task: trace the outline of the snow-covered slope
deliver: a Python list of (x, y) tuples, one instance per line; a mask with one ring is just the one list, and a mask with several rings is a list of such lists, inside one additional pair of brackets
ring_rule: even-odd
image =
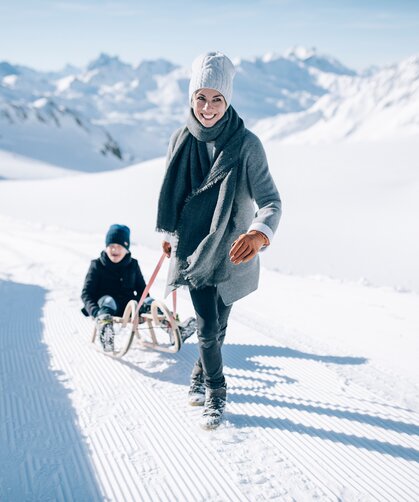
[(0, 150), (0, 180), (12, 180), (29, 179), (31, 180), (49, 178), (56, 178), (64, 176), (70, 176), (78, 174), (77, 171), (74, 171), (31, 159), (17, 154)]
[[(52, 180), (2, 182), (0, 198), (0, 357), (1, 361), (0, 452), (0, 500), (178, 501), (202, 502), (275, 500), (285, 502), (320, 500), (330, 502), (415, 502), (419, 487), (419, 412), (418, 365), (419, 295), (322, 277), (300, 277), (262, 269), (260, 289), (234, 306), (223, 351), (228, 394), (225, 423), (215, 432), (204, 431), (197, 426), (201, 410), (187, 405), (189, 373), (198, 355), (195, 335), (174, 355), (144, 350), (137, 342), (121, 362), (100, 355), (90, 344), (92, 322), (80, 315), (80, 288), (90, 260), (102, 250), (105, 226), (116, 221), (133, 225), (133, 254), (139, 258), (145, 276), (149, 278), (160, 254), (153, 230), (156, 186), (164, 168), (162, 159), (110, 173), (88, 174)], [(192, 313), (190, 298), (180, 290), (177, 309), (183, 319)], [(151, 292), (155, 297), (162, 298), (167, 262)], [(297, 229), (303, 251), (314, 245), (310, 234)], [(288, 197), (288, 217), (295, 211), (297, 201), (291, 193)], [(37, 195), (37, 204), (23, 202), (31, 191)], [(275, 250), (270, 248), (262, 257), (263, 265)], [(379, 213), (382, 199), (373, 194)], [(381, 256), (372, 258), (385, 266)], [(349, 224), (346, 233), (355, 231)], [(277, 242), (285, 237), (278, 233)]]
[[(101, 252), (105, 230), (111, 222), (129, 223), (133, 233), (133, 253), (140, 258), (145, 276), (149, 277), (160, 254), (160, 237), (154, 233), (156, 199), (165, 164), (162, 158), (112, 172), (80, 175), (52, 180), (4, 181), (0, 186), (0, 310), (2, 368), (5, 376), (0, 412), (3, 476), (0, 480), (0, 499), (31, 499), (190, 500), (237, 500), (328, 500), (338, 502), (413, 501), (418, 488), (418, 366), (419, 292), (417, 227), (419, 172), (416, 168), (418, 144), (370, 144), (300, 147), (267, 144), (267, 154), (284, 201), (284, 215), (275, 241), (261, 259), (264, 267), (259, 291), (235, 305), (225, 348), (226, 372), (230, 389), (226, 426), (208, 438), (196, 427), (200, 411), (188, 409), (185, 401), (189, 372), (196, 354), (195, 337), (175, 356), (165, 356), (135, 348), (120, 365), (89, 349), (90, 322), (80, 316), (80, 288), (90, 260)], [(184, 318), (192, 313), (188, 296), (180, 295), (179, 310)], [(162, 297), (164, 270), (152, 294)]]
[[(419, 171), (417, 167), (419, 144), (413, 141), (309, 146), (304, 147), (269, 143), (265, 144), (271, 169), (283, 199), (283, 215), (278, 235), (264, 261), (269, 268), (289, 273), (309, 275), (316, 274), (403, 289), (419, 291), (419, 270), (416, 264), (419, 253), (419, 240), (417, 230), (417, 215), (419, 211)], [(132, 227), (135, 239), (140, 241), (146, 236), (151, 246), (158, 247), (160, 238), (154, 231), (156, 203), (164, 169), (164, 159), (160, 158), (112, 172), (46, 180), (13, 182), (5, 181), (0, 182), (0, 213), (86, 231), (93, 229), (104, 232), (111, 221), (122, 221)]]
[[(93, 171), (123, 164), (114, 153), (98, 153), (111, 135), (123, 156), (151, 154), (162, 150), (169, 134), (185, 114), (179, 96), (186, 96), (187, 71), (163, 61), (143, 63), (138, 69), (103, 54), (86, 69), (67, 68), (60, 74), (42, 74), (26, 68), (0, 64), (0, 132), (0, 179), (0, 200), (0, 500), (223, 502), (227, 501), (416, 502), (419, 491), (419, 285), (417, 216), (419, 212), (419, 144), (414, 135), (417, 92), (417, 62), (414, 58), (392, 68), (355, 75), (332, 58), (319, 57), (314, 51), (295, 49), (285, 54), (239, 62), (237, 100), (256, 128), (260, 110), (271, 118), (273, 135), (262, 121), (260, 132), (268, 137), (287, 138), (276, 114), (287, 116), (298, 146), (272, 141), (265, 143), (271, 169), (283, 198), (284, 214), (275, 240), (262, 256), (260, 289), (234, 306), (223, 351), (228, 390), (226, 420), (218, 430), (208, 433), (197, 426), (201, 410), (187, 406), (189, 375), (198, 353), (195, 335), (175, 355), (144, 350), (137, 342), (121, 362), (103, 356), (90, 345), (92, 322), (80, 314), (80, 291), (89, 263), (103, 248), (105, 231), (111, 223), (126, 223), (132, 228), (132, 250), (148, 279), (161, 253), (161, 237), (154, 232), (157, 197), (164, 169), (163, 157), (109, 172), (75, 173), (57, 165)], [(178, 294), (178, 310), (182, 319), (194, 313), (186, 290)], [(167, 262), (152, 289), (153, 296), (163, 298)], [(358, 139), (325, 145), (324, 137)], [(377, 140), (395, 130), (392, 140)]]
[[(143, 61), (136, 67), (123, 62), (118, 58), (102, 54), (85, 68), (66, 68), (60, 73), (44, 73), (3, 62), (0, 66), (0, 148), (73, 169), (92, 171), (121, 167), (133, 162), (164, 155), (171, 132), (184, 121), (187, 105), (188, 69), (178, 67), (165, 60)], [(233, 104), (247, 122), (263, 139), (303, 143), (318, 143), (350, 139), (365, 140), (412, 136), (418, 133), (419, 83), (419, 57), (412, 57), (390, 67), (357, 74), (332, 57), (319, 54), (315, 51), (296, 47), (282, 54), (269, 54), (249, 60), (238, 59)]]

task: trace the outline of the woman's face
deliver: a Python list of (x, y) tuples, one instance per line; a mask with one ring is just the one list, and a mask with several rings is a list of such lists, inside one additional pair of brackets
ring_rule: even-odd
[(113, 263), (117, 263), (121, 262), (128, 252), (126, 248), (118, 244), (114, 243), (113, 243), (106, 247), (106, 252), (108, 256), (108, 257)]
[(197, 91), (194, 95), (192, 101), (192, 107), (195, 116), (204, 127), (211, 127), (217, 123), (222, 118), (226, 111), (227, 107), (224, 97), (217, 90), (206, 88), (204, 88)]

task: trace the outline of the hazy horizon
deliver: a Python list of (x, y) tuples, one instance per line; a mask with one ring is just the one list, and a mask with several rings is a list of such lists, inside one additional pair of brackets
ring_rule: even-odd
[(132, 0), (119, 2), (92, 0), (80, 1), (20, 0), (0, 7), (2, 26), (0, 33), (0, 61), (27, 66), (41, 70), (60, 70), (66, 65), (83, 66), (103, 53), (114, 55), (134, 65), (145, 59), (162, 58), (183, 66), (189, 66), (196, 54), (215, 49), (222, 50), (232, 58), (261, 56), (269, 52), (281, 53), (293, 46), (315, 47), (319, 53), (332, 55), (348, 66), (358, 71), (373, 65), (381, 66), (393, 63), (419, 52), (419, 2), (404, 0), (396, 3), (386, 0), (380, 2), (355, 0), (344, 0), (337, 6), (332, 0), (320, 0), (315, 5), (307, 0), (245, 0), (217, 0), (197, 2), (190, 0), (180, 0), (175, 7), (162, 0), (156, 0), (152, 3)]

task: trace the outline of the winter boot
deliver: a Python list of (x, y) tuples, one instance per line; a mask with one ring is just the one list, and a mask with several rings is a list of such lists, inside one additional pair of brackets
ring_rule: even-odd
[(225, 407), (226, 403), (226, 392), (227, 388), (225, 383), (222, 387), (216, 389), (212, 389), (208, 388), (206, 390), (204, 409), (202, 417), (200, 424), (203, 429), (209, 430), (217, 428), (220, 424), (222, 420)]
[(202, 373), (191, 378), (191, 383), (188, 394), (188, 401), (191, 406), (203, 406), (205, 402), (205, 387)]
[(99, 340), (100, 340), (102, 347), (105, 352), (114, 352), (114, 336), (113, 319), (110, 314), (103, 314), (97, 317), (97, 328), (99, 336)]
[(188, 395), (188, 401), (190, 405), (195, 406), (203, 406), (205, 401), (205, 390), (203, 370), (201, 361), (197, 360), (194, 365), (191, 375), (191, 383)]
[(187, 339), (194, 334), (197, 328), (197, 322), (195, 318), (191, 317), (190, 317), (178, 325), (180, 331), (182, 342), (183, 343)]

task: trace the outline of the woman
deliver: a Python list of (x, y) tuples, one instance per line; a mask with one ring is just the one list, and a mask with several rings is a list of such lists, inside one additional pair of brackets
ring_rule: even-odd
[[(157, 230), (166, 233), (163, 243), (163, 250), (171, 259), (167, 285), (173, 289), (181, 285), (188, 285), (198, 323), (199, 358), (193, 369), (188, 402), (193, 405), (204, 405), (202, 426), (209, 429), (217, 427), (221, 421), (226, 401), (226, 385), (223, 370), (221, 350), (232, 305), (237, 300), (257, 289), (259, 276), (259, 250), (269, 245), (279, 222), (281, 211), (280, 197), (270, 174), (264, 150), (258, 138), (245, 128), (242, 120), (231, 105), (232, 87), (235, 70), (231, 60), (220, 52), (210, 52), (199, 57), (193, 62), (189, 91), (191, 109), (186, 124), (172, 135), (168, 149), (167, 168), (159, 197)], [(254, 201), (259, 208), (255, 215)]]

